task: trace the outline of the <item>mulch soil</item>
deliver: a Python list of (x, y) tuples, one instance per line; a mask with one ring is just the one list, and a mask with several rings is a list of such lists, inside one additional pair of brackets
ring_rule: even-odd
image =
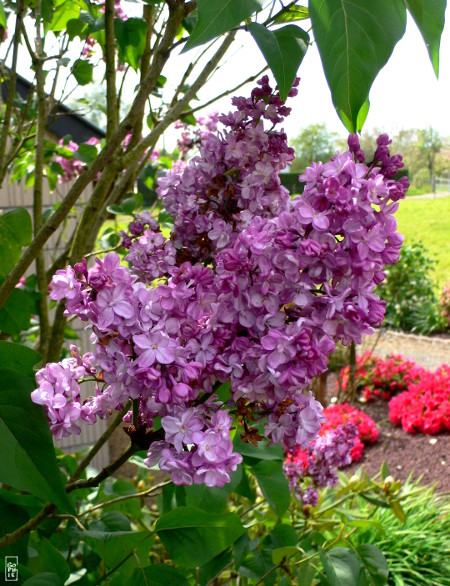
[[(401, 427), (394, 427), (389, 420), (388, 402), (378, 399), (364, 404), (357, 403), (357, 408), (365, 412), (376, 422), (379, 432), (379, 437), (375, 443), (365, 447), (362, 459), (344, 470), (348, 473), (355, 471), (361, 466), (371, 478), (378, 473), (384, 460), (387, 464), (391, 474), (397, 480), (405, 481), (412, 472), (413, 479), (421, 478), (421, 484), (436, 485), (438, 491), (450, 494), (450, 433), (446, 432), (435, 435), (413, 434), (406, 433)], [(327, 398), (329, 399), (336, 394), (336, 375), (329, 375), (327, 385)]]

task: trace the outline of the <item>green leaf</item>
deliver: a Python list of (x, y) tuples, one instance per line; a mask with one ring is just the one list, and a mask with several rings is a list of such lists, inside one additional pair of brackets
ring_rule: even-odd
[(286, 560), (295, 555), (301, 553), (300, 549), (294, 546), (282, 546), (284, 547), (275, 548), (271, 550), (273, 564), (277, 565), (284, 560)]
[(274, 18), (273, 23), (277, 24), (302, 20), (309, 18), (309, 11), (307, 7), (303, 6), (290, 6), (289, 8), (285, 9), (279, 14)]
[(206, 563), (233, 544), (245, 531), (238, 517), (234, 513), (222, 514), (212, 514), (193, 507), (180, 507), (161, 517), (156, 524), (156, 530), (167, 551), (175, 563), (188, 568), (192, 568)]
[(35, 294), (20, 288), (15, 288), (10, 295), (4, 305), (0, 310), (0, 331), (12, 335), (16, 335), (30, 327), (31, 316), (35, 313)]
[(355, 553), (348, 549), (339, 547), (326, 552), (321, 548), (319, 548), (320, 557), (328, 579), (329, 586), (358, 586), (358, 581), (361, 569), (360, 563)]
[(15, 208), (5, 212), (0, 217), (0, 229), (2, 238), (6, 237), (12, 240), (16, 244), (21, 246), (30, 245), (32, 238), (32, 223), (30, 213), (24, 208)]
[(80, 144), (78, 149), (74, 155), (78, 159), (88, 164), (90, 164), (96, 157), (98, 153), (96, 146), (87, 144)]
[(79, 17), (81, 11), (81, 7), (79, 3), (73, 0), (65, 0), (64, 2), (60, 3), (54, 11), (54, 15), (49, 27), (53, 32), (59, 32), (66, 29), (67, 24), (70, 20), (75, 19)]
[[(29, 520), (30, 516), (24, 509), (16, 504), (6, 501), (2, 498), (0, 501), (0, 536), (3, 536), (14, 531), (23, 525)], [(2, 555), (5, 556), (13, 555), (18, 556), (22, 563), (26, 564), (28, 560), (28, 548), (29, 534), (27, 534), (18, 541), (2, 550)], [(2, 490), (1, 493), (6, 493), (7, 491)]]
[(0, 26), (4, 27), (5, 29), (7, 28), (6, 15), (4, 9), (3, 2), (4, 1), (0, 0)]
[(67, 32), (70, 40), (72, 40), (77, 36), (81, 37), (83, 32), (88, 26), (79, 19), (73, 19), (68, 21), (66, 27)]
[(256, 23), (252, 23), (248, 25), (248, 29), (264, 56), (277, 82), (281, 99), (285, 101), (291, 88), (301, 62), (306, 54), (309, 42), (309, 36), (307, 32), (295, 25), (287, 25), (274, 31), (270, 31), (263, 25)]
[(59, 576), (65, 582), (70, 574), (69, 567), (65, 558), (48, 539), (44, 538), (41, 543), (41, 546), (39, 552), (39, 572), (53, 572)]
[(375, 546), (371, 544), (363, 544), (356, 549), (357, 553), (362, 563), (366, 577), (366, 583), (372, 586), (384, 586), (388, 584), (389, 569), (386, 559), (382, 552)]
[(383, 461), (381, 466), (380, 473), (383, 480), (390, 476), (390, 471), (386, 462), (387, 461)]
[[(142, 554), (148, 552), (151, 548), (154, 539), (152, 533), (145, 531), (102, 531), (88, 530), (82, 533), (83, 540), (102, 558), (104, 564), (109, 568), (116, 566), (122, 560), (133, 550), (142, 548), (141, 553), (142, 560), (137, 560), (131, 556), (134, 561), (134, 566), (139, 566), (140, 563), (145, 562), (145, 558)], [(148, 561), (148, 554), (146, 558)]]
[(41, 14), (44, 21), (44, 22), (51, 23), (53, 19), (54, 11), (53, 4), (53, 0), (42, 0), (41, 5)]
[(217, 556), (199, 568), (199, 573), (198, 571), (199, 578), (198, 582), (200, 586), (206, 586), (212, 580), (227, 566), (232, 562), (232, 557), (231, 548), (222, 552)]
[(279, 444), (268, 447), (265, 441), (260, 442), (257, 447), (252, 445), (253, 444), (243, 442), (238, 431), (233, 442), (234, 450), (244, 456), (259, 460), (275, 460), (284, 461), (285, 456), (281, 447)]
[(108, 205), (107, 210), (108, 212), (115, 215), (120, 215), (124, 213), (120, 205), (113, 204), (109, 206)]
[(25, 346), (2, 340), (0, 343), (0, 369), (6, 368), (10, 370), (17, 371), (25, 376), (33, 377), (34, 375), (33, 367), (43, 359), (40, 354), (33, 350)]
[(252, 471), (256, 477), (259, 486), (264, 496), (271, 507), (280, 518), (290, 505), (290, 493), (287, 481), (283, 471), (283, 466), (281, 462), (272, 460), (266, 460), (259, 463), (252, 467)]
[(53, 443), (48, 424), (42, 408), (31, 401), (30, 394), (34, 387), (33, 380), (21, 373), (6, 369), (0, 369), (0, 444), (2, 448), (2, 457), (0, 461), (0, 475), (1, 481), (19, 490), (24, 490), (44, 500), (52, 502), (57, 505), (63, 510), (75, 514), (74, 510), (69, 501), (63, 485), (54, 450)]
[(145, 568), (139, 568), (134, 571), (130, 578), (126, 583), (125, 586), (189, 586), (189, 581), (175, 568), (167, 564), (155, 564)]
[(395, 500), (391, 500), (393, 501), (390, 501), (390, 505), (391, 509), (394, 514), (402, 523), (406, 523), (406, 514), (401, 505), (399, 501)]
[(147, 31), (147, 26), (144, 20), (137, 18), (130, 18), (125, 21), (119, 19), (115, 19), (114, 24), (114, 29), (117, 42), (119, 49), (118, 56), (120, 61), (129, 64), (136, 72), (139, 66), (139, 61), (143, 54), (145, 49), (145, 42)]
[(82, 59), (77, 59), (74, 63), (72, 70), (72, 72), (78, 84), (82, 86), (89, 84), (93, 81), (93, 64), (89, 62)]
[(46, 572), (32, 576), (34, 577), (29, 578), (22, 583), (22, 586), (63, 586), (64, 582), (63, 579), (56, 574), (51, 572)]
[(340, 118), (350, 132), (357, 132), (358, 116), (361, 110), (366, 104), (373, 81), (391, 55), (394, 47), (404, 33), (406, 25), (406, 10), (404, 0), (357, 0), (309, 0), (309, 11), (326, 78), (332, 94), (333, 103)]
[(182, 52), (184, 52), (203, 44), (228, 31), (237, 26), (249, 17), (255, 12), (261, 10), (262, 0), (197, 0), (198, 16), (197, 22)]
[(138, 205), (138, 203), (135, 198), (131, 197), (124, 199), (121, 203), (121, 207), (126, 214), (133, 215), (133, 212), (137, 209)]
[(420, 31), (425, 43), (436, 77), (439, 75), (439, 57), (440, 43), (445, 21), (446, 0), (405, 0), (408, 9)]

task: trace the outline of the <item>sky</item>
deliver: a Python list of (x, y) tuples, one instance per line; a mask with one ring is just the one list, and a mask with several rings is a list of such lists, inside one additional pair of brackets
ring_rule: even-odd
[[(444, 29), (441, 42), (439, 81), (435, 77), (424, 42), (413, 20), (409, 16), (405, 35), (397, 44), (389, 61), (375, 80), (370, 95), (371, 107), (364, 127), (367, 131), (375, 128), (383, 132), (394, 133), (401, 129), (433, 127), (443, 136), (450, 136), (450, 23)], [(329, 89), (326, 82), (317, 48), (314, 44), (309, 48), (298, 73), (301, 78), (298, 97), (288, 100), (293, 112), (284, 126), (289, 138), (296, 136), (302, 128), (314, 123), (325, 123), (329, 129), (346, 137), (347, 132), (334, 110)], [(265, 62), (256, 44), (248, 33), (241, 31), (215, 76), (199, 93), (200, 101), (191, 103), (194, 107), (233, 87), (261, 69)], [(169, 61), (163, 72), (168, 78), (167, 88), (176, 86), (182, 72), (203, 48), (198, 48)], [(227, 113), (231, 108), (231, 96), (227, 96), (208, 108)], [(20, 71), (25, 77), (30, 78), (29, 60), (25, 54)], [(172, 130), (168, 130), (165, 137), (167, 148), (174, 144), (175, 136)], [(236, 95), (248, 95), (253, 84), (238, 90)], [(130, 79), (129, 103), (137, 80)], [(138, 5), (126, 2), (132, 12)], [(81, 88), (76, 93), (81, 96), (85, 90)], [(447, 16), (450, 21), (450, 6), (447, 10)]]
[[(406, 33), (396, 46), (391, 58), (375, 80), (370, 95), (371, 106), (364, 128), (368, 130), (374, 128), (384, 132), (394, 133), (401, 129), (433, 127), (443, 136), (450, 135), (450, 23), (445, 26), (441, 41), (439, 81), (435, 76), (424, 42), (412, 18), (408, 17)], [(345, 136), (347, 132), (334, 110), (329, 89), (326, 82), (317, 48), (314, 44), (308, 50), (299, 70), (301, 80), (298, 96), (289, 103), (293, 110), (286, 129), (289, 136), (293, 137), (303, 128), (313, 123), (326, 123), (328, 128)], [(225, 64), (216, 75), (212, 84), (198, 95), (205, 101), (212, 97), (217, 88), (233, 87), (241, 80), (254, 73), (265, 64), (257, 46), (248, 35), (242, 33)], [(230, 110), (230, 96), (209, 107), (222, 111)], [(249, 91), (243, 88), (236, 93), (243, 95)], [(186, 54), (186, 58), (192, 59), (193, 51)], [(450, 21), (450, 7), (446, 15)]]

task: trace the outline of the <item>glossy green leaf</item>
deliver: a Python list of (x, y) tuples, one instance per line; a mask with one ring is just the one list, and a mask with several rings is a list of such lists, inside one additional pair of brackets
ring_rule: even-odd
[(4, 27), (5, 29), (7, 26), (6, 17), (2, 0), (0, 0), (0, 26)]
[(199, 568), (198, 575), (198, 584), (201, 586), (206, 586), (227, 566), (232, 562), (232, 555), (231, 548), (222, 552), (214, 558)]
[(73, 0), (66, 0), (60, 4), (55, 8), (52, 21), (48, 26), (53, 32), (59, 32), (65, 30), (68, 22), (73, 19), (77, 19), (79, 17), (81, 10), (81, 6), (79, 1)]
[(390, 506), (392, 511), (397, 518), (403, 523), (407, 522), (406, 521), (406, 514), (401, 505), (399, 501), (395, 500), (394, 500), (390, 502)]
[(256, 447), (249, 443), (245, 443), (240, 437), (240, 433), (238, 430), (233, 442), (235, 452), (236, 451), (242, 455), (257, 460), (275, 460), (284, 461), (285, 456), (281, 447), (279, 444), (268, 447), (266, 441), (261, 441)]
[(93, 80), (93, 64), (83, 59), (79, 59), (74, 62), (72, 72), (78, 84), (82, 86), (91, 83)]
[(44, 21), (44, 22), (51, 23), (53, 19), (54, 13), (53, 0), (41, 0), (41, 15)]
[(174, 562), (184, 567), (191, 568), (205, 564), (234, 543), (245, 531), (238, 517), (234, 513), (222, 514), (214, 514), (192, 507), (180, 507), (161, 517), (156, 524), (156, 530), (167, 551)]
[(404, 0), (357, 0), (309, 0), (309, 11), (326, 78), (330, 88), (334, 105), (339, 116), (350, 132), (357, 132), (358, 116), (364, 105), (367, 109), (367, 101), (372, 83), (391, 55), (396, 44), (403, 35), (406, 27), (406, 10)]
[(255, 12), (261, 9), (262, 4), (262, 0), (197, 0), (198, 16), (197, 22), (183, 50), (187, 51), (195, 47), (203, 44), (228, 31), (237, 26), (249, 17)]
[(32, 239), (32, 223), (30, 213), (24, 208), (14, 208), (3, 213), (0, 217), (0, 225), (1, 237), (7, 237), (18, 245), (22, 246), (29, 245)]
[(139, 61), (143, 54), (145, 49), (145, 42), (147, 30), (147, 26), (144, 20), (137, 18), (129, 18), (126, 22), (116, 18), (114, 24), (114, 29), (119, 51), (118, 57), (121, 62), (129, 64), (136, 72), (139, 66)]
[(2, 448), (2, 457), (0, 461), (0, 475), (1, 481), (19, 490), (24, 490), (44, 500), (52, 502), (57, 505), (63, 510), (75, 513), (69, 501), (62, 482), (56, 459), (53, 443), (48, 424), (42, 408), (31, 401), (30, 393), (35, 387), (33, 380), (21, 373), (7, 369), (0, 369), (0, 444)]
[(12, 335), (16, 335), (30, 327), (30, 320), (32, 315), (36, 313), (35, 299), (34, 294), (16, 287), (12, 292), (3, 306), (0, 310), (0, 331)]
[(98, 153), (96, 146), (87, 144), (83, 143), (85, 144), (80, 144), (78, 149), (75, 154), (75, 157), (88, 164), (90, 164), (96, 157)]
[(55, 573), (51, 572), (45, 572), (37, 574), (30, 578), (29, 578), (22, 583), (23, 586), (64, 586), (64, 580)]
[(281, 462), (272, 460), (264, 460), (252, 467), (252, 471), (256, 478), (261, 491), (272, 508), (280, 518), (290, 505), (290, 493), (287, 481), (283, 471), (283, 466)]
[(326, 583), (330, 586), (358, 586), (358, 582), (361, 569), (361, 565), (357, 557), (353, 551), (342, 547), (338, 547), (326, 552), (321, 548), (319, 548), (320, 557), (328, 580)]
[[(30, 516), (24, 509), (16, 504), (3, 500), (0, 495), (0, 536), (3, 536), (14, 531), (23, 525), (29, 520)], [(29, 533), (15, 543), (8, 546), (2, 549), (2, 556), (8, 556), (13, 555), (18, 556), (22, 563), (26, 564), (28, 560), (28, 549)], [(3, 490), (1, 492), (3, 493), (8, 492)]]
[(39, 572), (52, 572), (56, 574), (65, 581), (69, 577), (70, 573), (69, 567), (66, 560), (62, 554), (47, 538), (43, 538), (40, 544), (39, 553)]
[(371, 544), (363, 544), (356, 549), (357, 554), (361, 562), (364, 569), (363, 571), (365, 575), (365, 583), (369, 586), (384, 586), (388, 584), (389, 569), (386, 558), (380, 550), (375, 546)]
[(446, 0), (406, 0), (406, 5), (420, 31), (425, 43), (436, 77), (439, 75), (439, 57), (440, 43), (445, 21)]
[(299, 67), (306, 53), (309, 42), (309, 36), (307, 32), (295, 25), (287, 25), (272, 32), (262, 25), (257, 23), (251, 23), (247, 27), (264, 56), (277, 82), (281, 99), (285, 101), (291, 88)]
[(390, 471), (386, 461), (383, 461), (381, 466), (380, 473), (383, 480), (390, 476)]
[(309, 9), (305, 6), (297, 6), (293, 5), (285, 9), (279, 14), (274, 18), (273, 22), (277, 24), (302, 20), (309, 18)]
[[(148, 555), (146, 555), (152, 546), (154, 537), (149, 531), (104, 531), (88, 530), (82, 533), (84, 539), (89, 545), (101, 558), (106, 567), (111, 568), (115, 566), (129, 554), (133, 550), (141, 549), (141, 554), (142, 560), (137, 560), (131, 556), (134, 559), (133, 566), (146, 565), (144, 560), (148, 560)], [(135, 554), (139, 557), (137, 550)]]
[(33, 367), (41, 361), (41, 355), (35, 351), (23, 345), (1, 340), (0, 343), (0, 369), (7, 368), (7, 369), (17, 371), (23, 375), (33, 377)]
[(129, 580), (126, 582), (125, 586), (189, 586), (189, 581), (174, 567), (167, 564), (156, 564), (143, 568), (135, 569)]

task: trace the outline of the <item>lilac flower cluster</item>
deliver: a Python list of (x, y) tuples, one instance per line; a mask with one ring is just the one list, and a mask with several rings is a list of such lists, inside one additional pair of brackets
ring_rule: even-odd
[[(55, 157), (55, 161), (62, 167), (62, 173), (58, 178), (58, 182), (61, 184), (68, 182), (81, 173), (85, 166), (84, 162), (72, 155), (70, 158), (60, 154)], [(70, 139), (65, 145), (64, 139), (61, 139), (58, 144), (74, 154), (78, 151), (79, 145)], [(101, 141), (95, 137), (92, 137), (85, 143), (89, 145), (96, 145)]]
[[(287, 459), (283, 467), (291, 489), (299, 500), (305, 505), (318, 506), (318, 493), (317, 488), (332, 487), (336, 486), (338, 482), (337, 470), (349, 465), (352, 461), (351, 454), (355, 439), (358, 435), (357, 427), (352, 422), (328, 432), (310, 444), (300, 459), (294, 455)], [(309, 483), (305, 488), (305, 482), (308, 478)]]
[[(280, 183), (279, 172), (294, 158), (284, 132), (275, 129), (290, 111), (272, 91), (265, 76), (249, 98), (234, 98), (235, 111), (219, 118), (226, 128), (221, 134), (203, 133), (199, 156), (170, 171), (160, 182), (160, 195), (175, 224), (170, 240), (163, 237), (158, 224), (147, 211), (137, 216), (123, 239), (131, 269), (121, 265), (118, 254), (110, 253), (88, 270), (86, 261), (56, 272), (49, 295), (56, 300), (65, 299), (67, 313), (91, 324), (95, 352), (86, 359), (90, 369), (69, 377), (72, 366), (49, 365), (38, 379), (39, 386), (32, 399), (44, 406), (51, 425), (68, 420), (63, 432), (78, 432), (75, 406), (79, 405), (78, 382), (85, 377), (97, 380), (97, 392), (79, 407), (79, 419), (91, 423), (133, 400), (138, 430), (152, 430), (161, 421), (161, 435), (150, 444), (147, 462), (171, 473), (173, 481), (180, 484), (203, 482), (210, 486), (223, 486), (242, 458), (234, 452), (230, 437), (231, 425), (243, 425), (243, 441), (259, 441), (259, 421), (269, 442), (282, 443), (285, 450), (308, 445), (317, 435), (324, 418), (321, 406), (310, 393), (304, 394), (312, 378), (325, 370), (336, 341), (357, 342), (383, 319), (384, 305), (373, 292), (375, 285), (384, 280), (383, 265), (397, 261), (402, 239), (397, 233), (393, 214), (408, 184), (392, 180), (392, 169), (402, 163), (386, 151), (387, 139), (380, 136), (378, 158), (365, 166), (356, 137), (350, 137), (350, 150), (325, 163), (314, 164), (300, 179), (306, 183), (303, 195), (292, 200)], [(214, 392), (223, 383), (230, 383), (230, 394), (224, 404)], [(60, 386), (70, 389), (64, 394), (59, 391)]]

